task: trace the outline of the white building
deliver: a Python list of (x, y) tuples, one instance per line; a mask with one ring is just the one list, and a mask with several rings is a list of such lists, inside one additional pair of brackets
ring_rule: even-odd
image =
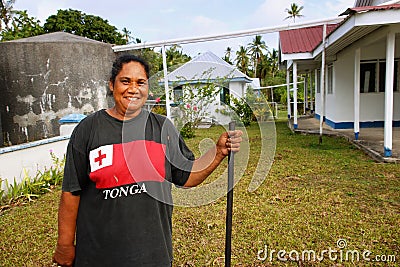
[[(322, 25), (285, 31), (280, 31), (280, 55), (282, 64), (286, 67), (288, 77), (292, 71), (294, 84), (296, 84), (298, 75), (303, 74), (311, 91), (311, 96), (315, 97), (315, 109), (311, 106), (316, 118), (335, 129), (354, 129), (355, 139), (359, 138), (359, 127), (384, 127), (384, 156), (392, 156), (392, 127), (400, 127), (400, 20), (400, 1), (389, 1), (357, 0), (354, 7), (347, 10), (342, 14), (343, 19), (339, 24)], [(297, 86), (293, 86), (294, 109), (292, 113), (288, 105), (289, 117), (293, 116), (294, 128), (298, 128), (297, 113)]]
[[(189, 86), (195, 83), (197, 87), (209, 83), (216, 83), (219, 88), (220, 86), (220, 92), (214, 99), (207, 111), (209, 117), (220, 124), (228, 124), (231, 118), (218, 111), (226, 109), (226, 104), (228, 100), (228, 96), (232, 96), (236, 98), (240, 98), (245, 96), (249, 84), (253, 82), (248, 76), (240, 71), (234, 66), (231, 65), (211, 52), (206, 52), (199, 55), (190, 61), (168, 74), (167, 78), (170, 87), (173, 87), (173, 91), (172, 102), (179, 102), (180, 97), (183, 93), (183, 90), (193, 90), (193, 86)], [(222, 80), (224, 84), (220, 84)]]

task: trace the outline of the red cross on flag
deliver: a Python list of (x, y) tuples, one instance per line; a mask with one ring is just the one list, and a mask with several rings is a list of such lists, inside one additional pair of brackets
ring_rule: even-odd
[(91, 172), (93, 172), (102, 168), (113, 165), (112, 164), (113, 158), (113, 145), (105, 145), (91, 151), (90, 152), (89, 156), (90, 162)]

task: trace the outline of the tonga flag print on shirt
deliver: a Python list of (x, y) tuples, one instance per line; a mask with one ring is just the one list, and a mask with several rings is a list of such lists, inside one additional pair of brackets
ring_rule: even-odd
[(89, 176), (91, 180), (95, 182), (96, 188), (100, 189), (111, 188), (124, 185), (129, 184), (147, 181), (163, 182), (165, 178), (165, 145), (153, 141), (143, 140), (138, 140), (125, 143), (101, 146), (91, 151), (89, 155), (91, 171)]
[(90, 161), (91, 171), (93, 172), (102, 168), (113, 165), (112, 164), (113, 154), (113, 145), (105, 145), (91, 151), (90, 151), (89, 155)]

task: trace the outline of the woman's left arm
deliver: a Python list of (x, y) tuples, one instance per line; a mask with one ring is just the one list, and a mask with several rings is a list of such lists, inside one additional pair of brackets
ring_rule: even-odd
[(191, 173), (188, 179), (184, 185), (186, 187), (195, 187), (201, 183), (217, 168), (224, 158), (228, 155), (230, 151), (234, 152), (238, 152), (240, 149), (240, 144), (242, 140), (242, 131), (238, 130), (223, 133), (219, 138), (216, 145), (199, 158), (194, 161)]

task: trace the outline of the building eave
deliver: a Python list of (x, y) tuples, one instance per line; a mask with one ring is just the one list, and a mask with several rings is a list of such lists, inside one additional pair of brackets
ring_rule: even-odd
[(305, 62), (305, 64), (309, 64), (313, 60), (316, 62), (321, 60), (322, 52), (325, 45), (327, 58), (334, 58), (338, 52), (353, 44), (359, 40), (384, 26), (398, 24), (400, 23), (400, 5), (395, 5), (388, 8), (383, 8), (369, 9), (366, 11), (354, 12), (350, 12), (347, 18), (344, 19), (337, 28), (330, 33), (326, 38), (325, 44), (321, 43), (312, 51), (309, 53), (300, 53), (286, 54), (280, 53), (281, 62), (286, 62), (286, 66), (291, 66), (291, 61)]
[[(326, 38), (326, 51), (328, 57), (334, 55), (346, 47), (352, 44), (360, 39), (385, 25), (395, 24), (400, 23), (400, 9), (388, 9), (371, 12), (355, 13), (348, 18), (334, 31)], [(313, 57), (318, 60), (321, 56), (323, 48), (322, 42), (313, 52)]]

